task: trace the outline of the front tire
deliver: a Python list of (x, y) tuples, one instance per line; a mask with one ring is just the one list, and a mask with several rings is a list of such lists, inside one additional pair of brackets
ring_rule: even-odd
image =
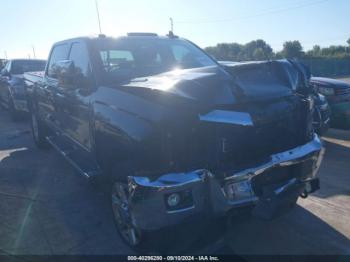
[(114, 221), (116, 225), (119, 234), (125, 243), (126, 242), (131, 248), (136, 248), (140, 247), (143, 242), (144, 238), (143, 231), (134, 225), (133, 214), (129, 204), (129, 194), (128, 189), (126, 183), (118, 182), (114, 182), (112, 186), (111, 193), (111, 202)]
[(47, 131), (47, 130), (44, 125), (38, 118), (36, 113), (32, 111), (31, 116), (31, 127), (32, 131), (33, 139), (37, 147), (41, 149), (45, 149), (49, 148), (49, 145), (46, 139)]

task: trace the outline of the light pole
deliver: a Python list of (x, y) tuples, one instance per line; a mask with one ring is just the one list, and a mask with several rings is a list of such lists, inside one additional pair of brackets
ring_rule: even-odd
[(173, 32), (173, 20), (170, 16), (169, 20), (170, 18), (170, 26), (171, 30), (169, 31)]
[(36, 58), (36, 55), (34, 45), (32, 45), (33, 57)]
[(101, 35), (102, 33), (101, 26), (100, 17), (99, 13), (98, 4), (97, 0), (95, 0), (95, 4), (97, 15), (98, 23), (99, 27), (99, 31)]

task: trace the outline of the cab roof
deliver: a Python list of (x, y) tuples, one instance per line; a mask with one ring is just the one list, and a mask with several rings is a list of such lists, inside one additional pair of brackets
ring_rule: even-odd
[(67, 42), (78, 41), (92, 41), (98, 39), (107, 39), (111, 40), (124, 39), (171, 39), (183, 39), (176, 36), (171, 33), (168, 34), (170, 35), (163, 36), (159, 36), (159, 35), (155, 33), (141, 32), (129, 32), (131, 33), (127, 33), (127, 35), (114, 37), (110, 36), (107, 36), (103, 34), (88, 36), (82, 36), (63, 40), (55, 43), (55, 45), (60, 44)]

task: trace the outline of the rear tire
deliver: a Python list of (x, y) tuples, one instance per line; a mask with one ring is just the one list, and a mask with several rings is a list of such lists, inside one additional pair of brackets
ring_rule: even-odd
[(35, 112), (31, 112), (31, 128), (34, 142), (39, 149), (45, 149), (49, 148), (49, 144), (46, 139), (47, 132), (47, 128), (44, 125), (38, 118), (36, 113)]

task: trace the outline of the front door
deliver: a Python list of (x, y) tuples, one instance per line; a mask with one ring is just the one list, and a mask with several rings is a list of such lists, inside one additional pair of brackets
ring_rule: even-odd
[(58, 117), (62, 131), (72, 140), (88, 151), (91, 151), (90, 127), (90, 106), (91, 82), (90, 78), (91, 74), (89, 58), (87, 48), (83, 42), (73, 42), (71, 46), (70, 52), (68, 60), (72, 61), (74, 65), (74, 70), (76, 73), (72, 84), (65, 86), (61, 86), (57, 89), (56, 96), (57, 105), (60, 108)]
[(38, 99), (38, 111), (40, 118), (44, 120), (50, 127), (56, 130), (60, 129), (58, 118), (59, 106), (56, 104), (55, 97), (56, 92), (59, 88), (58, 77), (55, 68), (57, 62), (62, 60), (66, 60), (68, 56), (69, 49), (69, 45), (67, 43), (63, 44), (55, 45), (52, 50), (48, 62), (48, 67), (45, 73), (45, 80), (38, 83), (37, 93)]

